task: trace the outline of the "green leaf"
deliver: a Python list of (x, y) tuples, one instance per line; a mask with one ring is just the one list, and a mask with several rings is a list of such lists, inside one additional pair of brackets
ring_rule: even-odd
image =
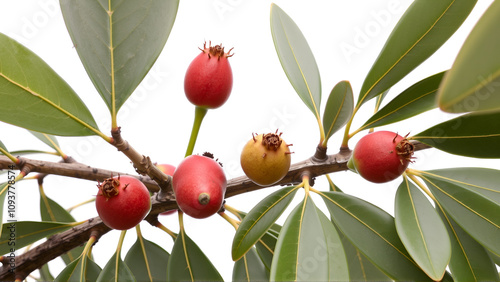
[(181, 229), (175, 241), (167, 267), (167, 281), (224, 281), (217, 270), (203, 252), (189, 236)]
[(328, 250), (327, 240), (324, 235), (321, 221), (320, 221), (316, 206), (310, 197), (306, 196), (289, 215), (284, 224), (277, 242), (271, 268), (270, 281), (327, 281), (330, 277), (329, 272), (329, 263), (327, 254)]
[(345, 251), (343, 247), (341, 238), (337, 230), (332, 222), (321, 210), (317, 209), (317, 211), (323, 230), (326, 242), (326, 246), (322, 246), (324, 250), (324, 256), (327, 260), (329, 265), (328, 268), (328, 281), (349, 281), (350, 277), (349, 272), (347, 259)]
[(324, 112), (323, 119), (323, 125), (326, 137), (326, 141), (336, 132), (346, 124), (350, 118), (353, 112), (354, 101), (352, 89), (351, 84), (347, 81), (341, 81), (335, 85), (330, 94), (328, 98)]
[(320, 120), (320, 115), (319, 111), (321, 100), (321, 81), (318, 67), (313, 54), (304, 36), (294, 21), (276, 4), (272, 4), (270, 20), (271, 24), (271, 31), (276, 51), (282, 66), (290, 82), (297, 93), (304, 103), (313, 113), (318, 120)]
[[(51, 222), (76, 222), (72, 215), (57, 203), (45, 195), (41, 189), (40, 198), (40, 207), (41, 217), (42, 221)], [(83, 246), (79, 246), (60, 256), (66, 264), (68, 264), (76, 259), (82, 253), (84, 248)]]
[(476, 240), (488, 249), (496, 254), (500, 254), (500, 225), (500, 205), (491, 200), (483, 195), (449, 181), (443, 179), (430, 174), (424, 174), (420, 176), (424, 180), (434, 196), (446, 212), (455, 221)]
[(479, 114), (466, 114), (461, 116), (444, 122), (430, 128), (412, 137), (411, 138), (446, 152), (464, 156), (480, 158), (500, 158), (500, 150), (498, 145), (500, 142), (500, 112), (495, 113)]
[(269, 195), (258, 203), (243, 219), (236, 232), (233, 240), (232, 249), (232, 257), (235, 261), (241, 258), (266, 232), (281, 215), (293, 199), (295, 194), (298, 189), (296, 186), (291, 186), (276, 191)]
[[(130, 268), (135, 277), (143, 279), (149, 279), (148, 269), (149, 268), (153, 281), (165, 281), (167, 277), (166, 269), (168, 262), (170, 256), (168, 252), (156, 244), (143, 238), (138, 238), (129, 250), (124, 260), (125, 264)], [(146, 265), (147, 262), (148, 267)]]
[(495, 265), (489, 256), (487, 250), (471, 237), (461, 228), (447, 215), (439, 208), (437, 208), (438, 214), (446, 224), (447, 229), (450, 236), (452, 250), (452, 254), (449, 267), (456, 282), (481, 281), (500, 281)]
[(96, 281), (98, 282), (109, 281), (136, 281), (135, 277), (127, 265), (123, 261), (120, 256), (120, 252), (115, 252), (114, 254), (106, 264), (100, 273)]
[(397, 122), (417, 115), (437, 107), (436, 98), (436, 94), (443, 76), (446, 72), (442, 72), (424, 79), (411, 86), (393, 99), (384, 107), (375, 113), (359, 130), (381, 126)]
[(65, 23), (80, 58), (92, 82), (112, 113), (116, 113), (139, 84), (150, 69), (164, 47), (174, 23), (179, 3), (179, 0), (164, 0), (160, 1), (142, 0), (129, 1), (107, 0), (92, 1), (62, 0), (60, 4)]
[(56, 282), (62, 282), (73, 281), (77, 282), (86, 281), (92, 282), (97, 280), (101, 272), (101, 268), (91, 259), (87, 255), (83, 255), (69, 264), (63, 269), (55, 279)]
[(8, 253), (10, 249), (9, 240), (11, 237), (11, 232), (15, 232), (16, 236), (16, 249), (20, 249), (25, 246), (56, 233), (64, 231), (76, 225), (72, 223), (44, 222), (32, 221), (19, 221), (17, 222), (10, 222), (2, 224), (2, 232), (0, 238), (0, 253), (4, 254)]
[(500, 179), (500, 170), (488, 168), (464, 167), (459, 168), (450, 168), (424, 171), (425, 175), (455, 184), (482, 195), (492, 201), (500, 205), (500, 187), (498, 184), (498, 179)]
[(68, 84), (37, 55), (6, 35), (0, 33), (0, 100), (2, 101), (0, 115), (0, 120), (18, 126), (28, 129), (50, 134), (69, 136), (80, 136), (93, 135), (97, 133), (97, 125), (87, 107)]
[(269, 281), (269, 275), (268, 271), (259, 256), (255, 248), (251, 248), (243, 257), (236, 261), (233, 268), (232, 281), (248, 281), (246, 282), (255, 281)]
[(399, 21), (387, 40), (379, 55), (366, 77), (361, 89), (359, 98), (357, 104), (359, 106), (390, 88), (428, 58), (448, 40), (460, 26), (472, 9), (477, 1), (475, 0), (465, 0), (461, 1), (449, 0), (436, 1), (420, 0), (415, 0), (411, 5)]
[(497, 29), (500, 24), (500, 3), (497, 1), (493, 1), (489, 8), (486, 10), (468, 36), (461, 48), (453, 64), (451, 69), (445, 78), (438, 94), (438, 102), (441, 109), (447, 112), (459, 113), (475, 111), (496, 110), (500, 110), (500, 58), (497, 53), (500, 48), (500, 35)]
[(55, 279), (51, 273), (48, 264), (44, 264), (39, 270), (40, 275), (40, 279), (37, 279), (37, 281), (52, 281)]
[(339, 230), (339, 233), (346, 256), (349, 272), (349, 278), (353, 281), (363, 281), (367, 282), (372, 281), (385, 281), (390, 282), (394, 281), (388, 277), (372, 263), (350, 242), (346, 236), (344, 236)]
[(42, 133), (37, 132), (35, 131), (29, 130), (30, 134), (31, 133), (40, 140), (55, 150), (58, 150), (59, 146), (59, 144), (57, 140), (54, 136)]
[(415, 261), (429, 277), (436, 281), (441, 280), (444, 275), (451, 256), (451, 243), (445, 225), (431, 204), (420, 190), (412, 183), (411, 184), (406, 177), (397, 190), (395, 198), (395, 218), (396, 228), (399, 236), (406, 249)]
[(323, 192), (321, 195), (330, 212), (332, 219), (342, 232), (356, 247), (361, 252), (374, 264), (378, 266), (386, 275), (395, 280), (430, 281), (430, 278), (421, 270), (408, 253), (401, 242), (396, 230), (394, 218), (389, 214), (383, 210), (365, 201), (344, 193), (334, 192)]
[[(274, 224), (259, 240), (255, 245), (258, 254), (260, 258), (264, 264), (267, 270), (270, 271), (275, 248), (281, 227), (280, 225)], [(279, 230), (278, 230), (274, 227), (279, 227)]]

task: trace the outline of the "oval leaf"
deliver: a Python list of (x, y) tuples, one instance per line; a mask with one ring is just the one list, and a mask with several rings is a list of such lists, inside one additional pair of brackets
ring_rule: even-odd
[(224, 281), (217, 270), (198, 246), (188, 236), (182, 228), (175, 241), (167, 267), (167, 281)]
[(317, 209), (317, 211), (323, 230), (326, 242), (326, 246), (323, 246), (324, 250), (324, 256), (328, 262), (329, 265), (328, 270), (328, 281), (350, 281), (350, 277), (349, 272), (346, 254), (342, 244), (342, 241), (338, 232), (334, 225), (330, 220), (321, 210)]
[(2, 232), (0, 238), (0, 253), (4, 254), (8, 253), (10, 249), (9, 240), (12, 232), (16, 232), (16, 248), (19, 249), (46, 237), (66, 230), (72, 227), (76, 226), (76, 224), (72, 223), (44, 222), (30, 221), (20, 221), (16, 222), (12, 222), (3, 224)]
[(57, 140), (54, 136), (29, 130), (29, 132), (39, 139), (40, 140), (52, 148), (57, 151), (59, 148), (59, 144)]
[(482, 281), (500, 281), (495, 265), (485, 249), (476, 241), (471, 237), (448, 216), (441, 209), (437, 208), (438, 214), (446, 224), (447, 229), (450, 236), (452, 251), (452, 256), (449, 265), (451, 272), (455, 282)]
[(282, 66), (290, 82), (299, 96), (308, 108), (311, 110), (318, 120), (320, 119), (319, 109), (321, 100), (321, 84), (319, 71), (313, 54), (304, 36), (294, 21), (276, 4), (271, 4), (271, 31), (275, 48)]
[(367, 282), (372, 281), (388, 282), (393, 281), (372, 263), (350, 242), (346, 236), (344, 236), (339, 230), (339, 233), (346, 256), (349, 271), (349, 275), (350, 281), (363, 281)]
[(273, 227), (279, 227), (281, 231), (281, 226), (274, 224), (259, 240), (255, 245), (258, 254), (260, 258), (264, 264), (267, 270), (270, 271), (275, 248), (280, 230), (276, 231)]
[(86, 255), (83, 255), (66, 266), (59, 274), (54, 281), (58, 282), (75, 281), (96, 281), (102, 269), (92, 260)]
[(497, 53), (500, 48), (500, 35), (497, 28), (500, 24), (500, 3), (494, 0), (478, 21), (461, 48), (450, 71), (444, 80), (439, 92), (439, 105), (442, 110), (448, 112), (459, 113), (475, 111), (494, 110), (500, 110), (500, 58)]
[(329, 275), (329, 266), (328, 258), (326, 254), (328, 247), (316, 206), (310, 197), (306, 196), (289, 215), (284, 224), (278, 239), (272, 263), (270, 277), (270, 281), (328, 281)]
[(446, 212), (467, 232), (480, 243), (488, 249), (497, 254), (500, 254), (500, 217), (500, 206), (494, 202), (480, 194), (470, 190), (462, 186), (429, 174), (421, 175), (434, 196)]
[(148, 279), (152, 276), (153, 281), (165, 281), (167, 278), (167, 274), (165, 270), (167, 266), (169, 258), (169, 253), (156, 244), (141, 237), (139, 237), (129, 250), (126, 255), (124, 260), (125, 264), (129, 267), (135, 277), (142, 279)]
[(0, 120), (18, 126), (28, 129), (55, 135), (74, 136), (96, 135), (97, 125), (87, 107), (68, 84), (38, 56), (14, 40), (5, 35), (0, 33), (0, 90), (0, 100), (2, 101), (0, 115)]
[(436, 94), (443, 76), (446, 72), (441, 72), (414, 84), (397, 96), (381, 109), (374, 114), (359, 130), (385, 125), (400, 121), (414, 116), (437, 107), (436, 98)]
[(464, 156), (480, 158), (500, 158), (500, 150), (498, 144), (500, 144), (500, 113), (490, 113), (486, 114), (466, 114), (439, 124), (428, 129), (412, 137), (411, 138), (446, 152)]
[(398, 234), (406, 249), (412, 257), (427, 275), (436, 281), (441, 280), (444, 275), (451, 256), (451, 245), (447, 231), (444, 224), (432, 205), (421, 191), (412, 183), (411, 184), (406, 177), (397, 190), (395, 200), (395, 221)]
[(394, 218), (383, 210), (365, 201), (343, 193), (335, 192), (323, 192), (321, 195), (330, 212), (332, 219), (339, 228), (350, 241), (367, 257), (387, 275), (394, 280), (432, 281), (418, 266), (413, 260), (404, 247), (398, 236), (395, 225)]
[(433, 54), (460, 26), (469, 14), (477, 1), (473, 0), (456, 1), (452, 0), (434, 1), (418, 0), (413, 2), (399, 21), (387, 40), (379, 55), (366, 77), (361, 89), (359, 98), (357, 104), (360, 105), (380, 94), (391, 87), (404, 77), (420, 64)]
[(458, 185), (482, 195), (494, 202), (500, 205), (500, 187), (497, 182), (500, 178), (500, 170), (487, 168), (465, 167), (459, 168), (452, 168), (424, 171), (425, 175), (440, 179)]
[(294, 186), (289, 187), (278, 190), (269, 195), (258, 203), (243, 219), (236, 232), (233, 240), (232, 249), (232, 256), (233, 260), (238, 260), (259, 240), (281, 215), (288, 206), (298, 189)]
[[(40, 198), (40, 209), (42, 221), (53, 222), (75, 222), (75, 220), (71, 214), (57, 203), (45, 195), (41, 189)], [(80, 246), (73, 249), (60, 256), (66, 264), (68, 264), (76, 259), (84, 250), (84, 246)]]
[(269, 273), (259, 256), (254, 248), (251, 248), (242, 258), (235, 262), (233, 269), (232, 281), (244, 281), (248, 282), (253, 281), (269, 281)]
[(178, 7), (179, 0), (171, 0), (153, 1), (149, 0), (123, 1), (114, 0), (108, 1), (92, 1), (62, 0), (60, 3), (63, 16), (68, 30), (80, 58), (90, 78), (111, 112), (115, 114), (140, 83), (158, 57), (166, 42), (174, 23)]
[(100, 273), (96, 281), (98, 282), (111, 281), (136, 281), (135, 277), (127, 265), (123, 261), (120, 256), (120, 252), (115, 252), (115, 253), (106, 264)]
[(354, 101), (352, 87), (348, 81), (341, 81), (335, 85), (330, 94), (328, 98), (324, 112), (323, 119), (323, 125), (326, 137), (325, 144), (330, 137), (347, 123), (353, 113)]

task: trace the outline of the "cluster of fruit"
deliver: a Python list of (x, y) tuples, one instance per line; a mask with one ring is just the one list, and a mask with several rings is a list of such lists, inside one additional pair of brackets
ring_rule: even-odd
[[(195, 218), (206, 218), (220, 211), (224, 201), (227, 182), (222, 166), (209, 152), (202, 155), (188, 155), (177, 167), (167, 164), (159, 164), (158, 168), (164, 173), (172, 177), (172, 186), (179, 209), (184, 213)], [(406, 169), (412, 158), (413, 146), (407, 139), (395, 133), (387, 131), (380, 131), (366, 135), (356, 144), (348, 165), (350, 169), (360, 174), (363, 178), (376, 183), (388, 182), (400, 176)], [(190, 64), (185, 75), (184, 88), (187, 99), (197, 107), (205, 110), (218, 108), (226, 102), (231, 92), (233, 80), (231, 68), (228, 59), (232, 54), (220, 45), (213, 46), (204, 44), (202, 51)], [(113, 229), (124, 230), (134, 227), (144, 219), (151, 209), (150, 193), (142, 182), (132, 176), (118, 176), (106, 180), (98, 185), (99, 189), (96, 200), (96, 207), (99, 215), (105, 224)], [(283, 179), (289, 171), (291, 160), (289, 146), (277, 131), (273, 133), (253, 135), (243, 148), (240, 159), (241, 167), (248, 178), (258, 185), (271, 186)], [(174, 213), (176, 211), (166, 211), (163, 215)]]

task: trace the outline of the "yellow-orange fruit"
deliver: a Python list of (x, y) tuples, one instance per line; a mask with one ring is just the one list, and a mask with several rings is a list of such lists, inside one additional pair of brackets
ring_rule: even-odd
[(275, 133), (261, 134), (252, 137), (243, 148), (240, 159), (241, 166), (245, 174), (255, 183), (262, 186), (266, 186), (274, 184), (281, 180), (287, 173), (290, 167), (291, 161), (289, 146), (281, 137), (281, 133), (279, 134)]

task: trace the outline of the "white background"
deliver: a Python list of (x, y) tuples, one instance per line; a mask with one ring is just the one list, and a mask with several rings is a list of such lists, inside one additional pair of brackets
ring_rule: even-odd
[[(269, 12), (272, 1), (214, 0), (181, 1), (174, 27), (165, 48), (149, 74), (119, 112), (119, 124), (122, 128), (123, 137), (142, 154), (150, 156), (154, 162), (177, 165), (183, 158), (192, 126), (194, 108), (186, 99), (183, 92), (184, 73), (191, 60), (197, 55), (205, 40), (223, 44), (227, 49), (234, 47), (234, 55), (230, 60), (234, 75), (234, 85), (230, 100), (221, 108), (209, 111), (204, 121), (194, 153), (211, 152), (222, 161), (228, 179), (242, 175), (238, 160), (241, 149), (253, 132), (265, 133), (279, 129), (287, 143), (293, 143), (292, 163), (304, 160), (313, 154), (319, 141), (318, 128), (313, 115), (297, 96), (284, 74), (275, 51), (270, 31)], [(279, 1), (275, 1), (301, 28), (314, 54), (321, 74), (323, 91), (322, 108), (332, 87), (340, 80), (350, 80), (356, 98), (364, 78), (378, 54), (390, 32), (411, 2), (407, 0), (303, 1)], [(109, 133), (110, 114), (87, 75), (65, 28), (57, 0), (1, 0), (0, 5), (0, 31), (17, 40), (38, 54), (66, 80), (87, 104), (103, 132)], [(226, 280), (231, 280), (232, 261), (229, 255), (234, 228), (217, 215), (204, 220), (185, 219), (187, 232), (209, 257)], [(421, 79), (449, 68), (466, 37), (480, 16), (492, 1), (481, 0), (457, 33), (429, 59), (392, 89), (386, 101)], [(82, 163), (115, 171), (133, 173), (131, 163), (114, 148), (99, 138), (59, 137), (59, 142), (64, 152)], [(349, 171), (330, 175), (334, 182), (346, 192), (369, 201), (392, 213), (394, 196), (398, 181), (382, 184), (370, 184)], [(53, 176), (45, 178), (45, 193), (66, 208), (93, 197), (98, 190), (93, 182)], [(454, 156), (434, 150), (416, 152), (416, 162), (410, 166), (419, 169), (427, 169), (460, 166), (482, 166), (499, 168), (499, 160), (480, 160)], [(40, 220), (38, 203), (39, 195), (37, 185), (33, 180), (18, 184), (18, 220)], [(32, 149), (51, 150), (23, 129), (0, 123), (0, 138), (9, 150)], [(434, 110), (414, 118), (384, 128), (403, 134), (414, 134), (453, 116)], [(97, 262), (102, 268), (114, 252), (119, 232), (112, 231), (100, 239), (93, 251)], [(275, 187), (227, 199), (227, 204), (246, 212)], [(166, 233), (143, 223), (142, 228), (144, 236), (170, 251), (174, 243)], [(352, 130), (361, 125), (372, 114), (373, 102), (368, 102), (356, 116)], [(97, 215), (93, 203), (72, 212), (79, 221)], [(329, 141), (329, 154), (335, 153), (340, 144), (343, 129)], [(178, 228), (176, 216), (160, 217), (161, 222), (176, 232)], [(135, 233), (132, 229), (126, 236), (124, 256), (128, 247), (135, 241)], [(62, 261), (57, 259), (51, 264), (52, 273), (57, 274), (63, 267)], [(317, 178), (315, 189), (328, 190), (325, 178)], [(31, 157), (54, 161), (59, 161), (54, 157), (38, 155)], [(364, 132), (353, 138), (351, 148)], [(298, 193), (294, 202), (299, 202), (303, 193)], [(320, 198), (315, 198), (318, 205), (322, 204)]]

